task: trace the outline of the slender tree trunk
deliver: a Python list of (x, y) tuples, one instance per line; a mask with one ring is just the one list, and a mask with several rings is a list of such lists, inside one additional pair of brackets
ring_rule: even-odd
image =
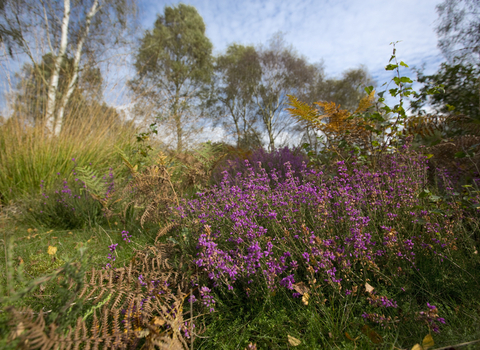
[(274, 139), (272, 127), (272, 121), (273, 117), (270, 115), (267, 116), (268, 119), (266, 123), (267, 130), (269, 138), (269, 148), (270, 152), (273, 152), (274, 150)]
[(78, 79), (79, 66), (83, 45), (88, 35), (92, 18), (94, 17), (98, 10), (98, 0), (95, 0), (90, 11), (86, 17), (85, 29), (80, 38), (78, 42), (73, 62), (74, 68), (73, 76), (70, 80), (69, 85), (67, 91), (65, 95), (62, 99), (60, 108), (57, 115), (57, 120), (54, 131), (55, 135), (59, 135), (62, 128), (65, 109), (75, 88), (75, 85)]
[(56, 94), (58, 89), (59, 75), (65, 54), (67, 46), (68, 40), (68, 30), (70, 15), (70, 0), (64, 0), (64, 14), (62, 24), (61, 40), (58, 54), (55, 58), (55, 64), (50, 83), (48, 89), (47, 97), (46, 118), (46, 126), (48, 131), (54, 132), (55, 124), (55, 116), (56, 98)]
[(173, 106), (173, 115), (175, 122), (176, 131), (177, 137), (177, 152), (179, 153), (183, 151), (183, 132), (181, 120), (181, 116), (179, 114), (179, 88), (180, 87), (176, 86), (175, 98)]

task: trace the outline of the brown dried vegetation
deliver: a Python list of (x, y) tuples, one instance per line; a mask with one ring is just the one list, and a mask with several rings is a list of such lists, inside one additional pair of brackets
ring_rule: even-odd
[[(37, 314), (30, 308), (17, 309), (13, 307), (8, 307), (12, 328), (9, 340), (20, 339), (20, 346), (26, 349), (40, 348), (45, 350), (52, 349), (134, 349), (143, 343), (143, 349), (188, 349), (188, 343), (181, 330), (185, 323), (183, 308), (184, 299), (189, 295), (187, 280), (180, 272), (184, 263), (181, 260), (175, 268), (170, 262), (176, 249), (171, 245), (163, 244), (150, 247), (137, 253), (128, 266), (114, 270), (93, 270), (85, 276), (83, 287), (78, 295), (77, 300), (93, 300), (93, 306), (89, 312), (83, 316), (78, 317), (75, 327), (68, 326), (64, 333), (60, 329), (62, 325), (54, 323), (46, 324), (44, 312)], [(73, 289), (75, 283), (71, 280)], [(143, 287), (141, 281), (146, 281)]]

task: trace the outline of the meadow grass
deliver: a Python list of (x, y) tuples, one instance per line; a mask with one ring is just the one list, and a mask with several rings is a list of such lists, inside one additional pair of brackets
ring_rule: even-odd
[(0, 198), (3, 204), (13, 200), (18, 200), (27, 196), (40, 193), (42, 181), (45, 188), (52, 188), (56, 173), (69, 177), (76, 162), (78, 166), (92, 165), (96, 169), (107, 169), (113, 166), (117, 171), (122, 164), (122, 159), (118, 156), (117, 148), (128, 152), (129, 147), (133, 142), (136, 131), (134, 125), (127, 123), (123, 125), (115, 121), (111, 117), (99, 115), (92, 111), (92, 118), (78, 118), (67, 122), (59, 136), (53, 137), (47, 133), (40, 120), (34, 125), (21, 116), (9, 119), (0, 127), (0, 188)]

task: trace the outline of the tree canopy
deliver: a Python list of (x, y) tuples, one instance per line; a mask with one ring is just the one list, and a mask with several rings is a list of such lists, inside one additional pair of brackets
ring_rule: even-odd
[(213, 69), (212, 44), (205, 34), (205, 25), (202, 18), (193, 6), (180, 4), (176, 7), (166, 7), (163, 15), (158, 16), (153, 29), (146, 32), (140, 43), (135, 62), (136, 77), (129, 84), (133, 92), (139, 97), (142, 104), (146, 103), (154, 112), (155, 119), (163, 122), (175, 133), (177, 150), (182, 151), (187, 138), (197, 129), (196, 122), (200, 113), (193, 110), (200, 105), (199, 100), (210, 82)]

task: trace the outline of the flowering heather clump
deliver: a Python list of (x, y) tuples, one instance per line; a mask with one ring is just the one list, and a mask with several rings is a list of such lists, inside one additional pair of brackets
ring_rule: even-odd
[[(350, 171), (343, 161), (336, 164), (336, 172), (331, 176), (303, 166), (301, 182), (287, 162), (286, 180), (281, 180), (276, 171), (272, 171), (269, 176), (263, 168), (257, 172), (245, 161), (249, 174), (244, 178), (237, 176), (240, 186), (231, 185), (228, 172), (224, 172), (224, 178), (219, 187), (215, 186), (208, 192), (198, 194), (198, 199), (185, 201), (174, 210), (180, 223), (191, 231), (195, 238), (188, 248), (196, 257), (195, 263), (208, 279), (213, 289), (233, 289), (236, 285), (250, 295), (284, 288), (297, 295), (295, 286), (307, 280), (321, 287), (322, 293), (345, 291), (342, 295), (348, 295), (360, 285), (364, 284), (367, 277), (391, 290), (391, 294), (397, 294), (401, 288), (385, 283), (385, 276), (401, 278), (407, 275), (409, 269), (418, 270), (417, 259), (423, 257), (440, 262), (447, 256), (447, 249), (456, 246), (453, 231), (454, 223), (448, 217), (421, 209), (418, 195), (426, 185), (426, 158), (411, 151), (405, 145), (401, 152), (384, 156), (378, 171), (374, 172), (353, 162)], [(388, 307), (396, 310), (397, 301), (370, 294), (370, 307)], [(203, 301), (208, 293), (206, 286), (201, 286)], [(208, 307), (212, 309), (213, 299), (208, 299)]]
[(434, 305), (427, 303), (428, 310), (426, 311), (420, 311), (417, 316), (418, 320), (427, 322), (427, 323), (435, 333), (439, 333), (440, 331), (438, 324), (436, 322), (440, 323), (445, 324), (445, 319), (438, 316), (438, 308)]
[[(301, 152), (301, 149), (296, 149), (290, 150), (287, 146), (270, 152), (265, 151), (262, 147), (253, 152), (248, 158), (249, 164), (252, 164), (255, 171), (260, 171), (261, 167), (268, 173), (275, 169), (278, 171), (277, 175), (282, 179), (286, 179), (287, 169), (285, 163), (289, 162), (292, 170), (299, 176), (302, 168), (302, 163), (308, 163), (308, 157)], [(248, 174), (248, 166), (245, 165), (245, 160), (238, 157), (232, 160), (227, 160), (227, 165), (217, 168), (213, 177), (218, 184), (223, 178), (224, 171), (227, 171), (229, 176), (228, 180), (233, 184), (239, 185), (239, 183), (235, 183), (237, 174), (240, 173), (244, 175)]]

